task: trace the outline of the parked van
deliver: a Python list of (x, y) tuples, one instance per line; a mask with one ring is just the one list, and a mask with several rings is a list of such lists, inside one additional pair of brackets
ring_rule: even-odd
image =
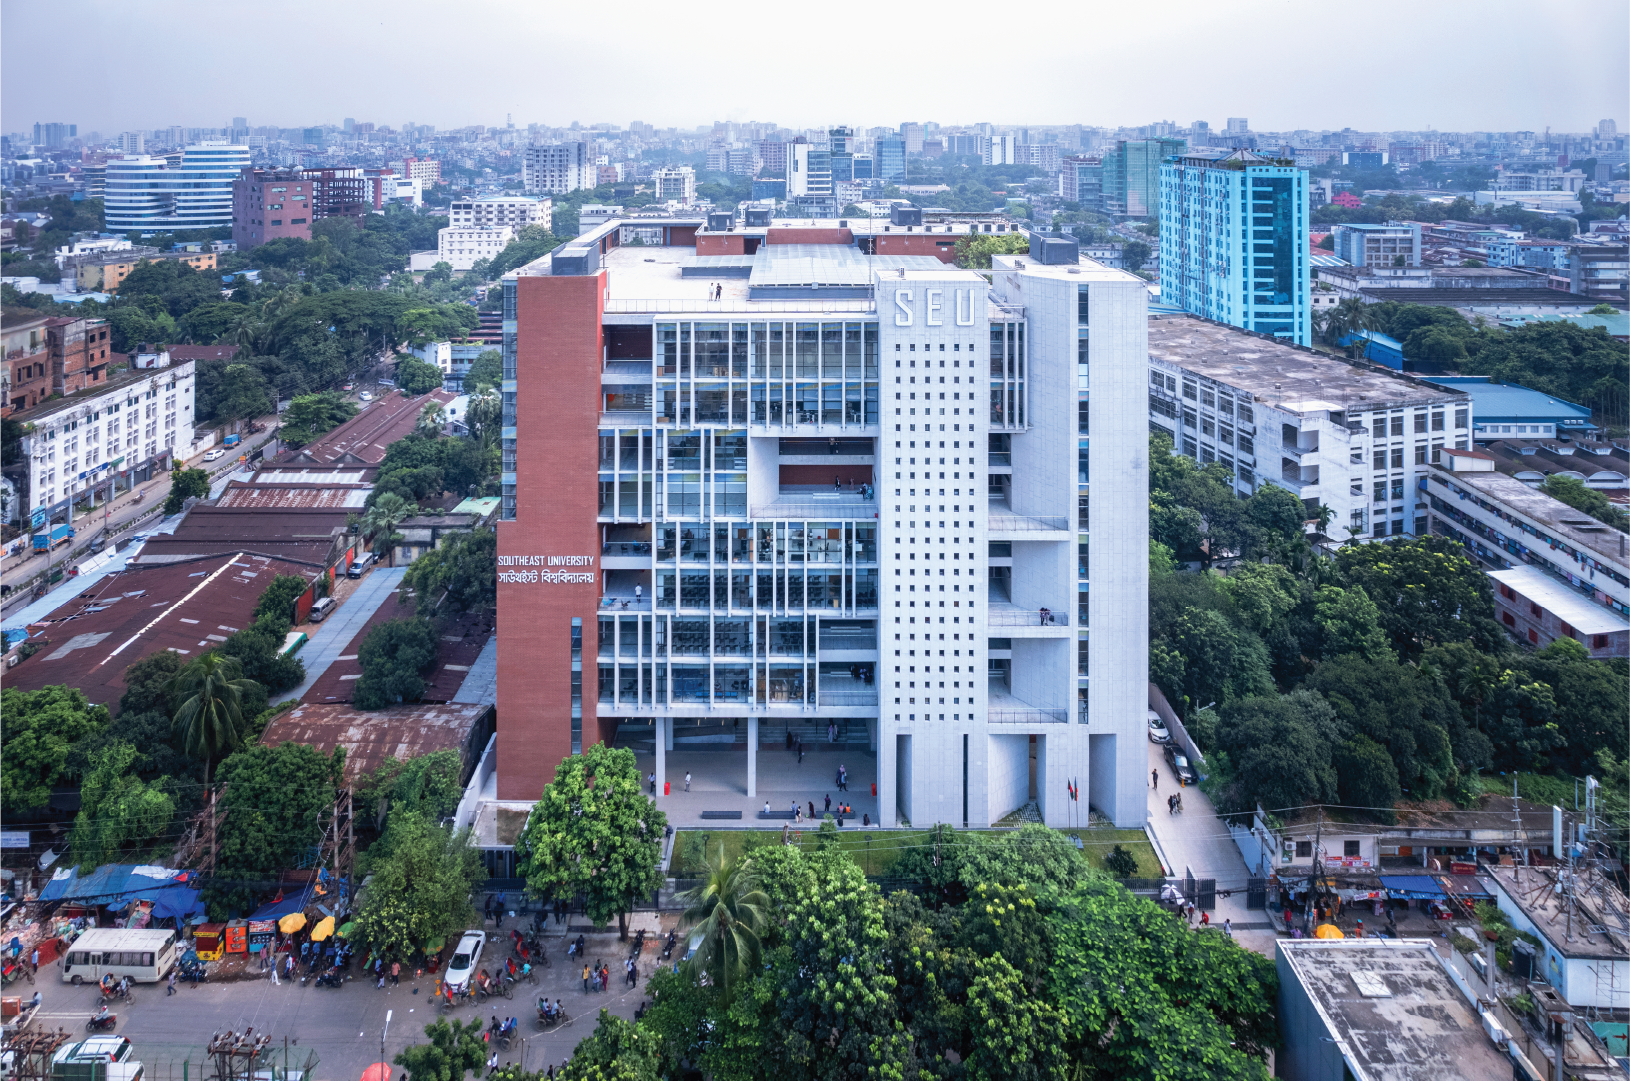
[(321, 622), (339, 603), (332, 597), (325, 597), (316, 602), (312, 607), (309, 618), (312, 623)]
[(132, 930), (120, 929), (90, 929), (79, 936), (70, 947), (62, 962), (62, 980), (75, 984), (99, 982), (104, 975), (129, 976), (133, 981), (152, 983), (161, 980), (177, 962), (177, 943), (175, 930), (153, 929)]
[(361, 577), (363, 573), (371, 567), (376, 558), (375, 554), (370, 552), (360, 556), (349, 565), (348, 572), (348, 577), (355, 579)]
[(117, 1080), (121, 1082), (134, 1082), (145, 1077), (141, 1062), (132, 1059), (133, 1045), (129, 1039), (121, 1036), (95, 1036), (82, 1041), (64, 1045), (52, 1057), (50, 1078), (54, 1080)]

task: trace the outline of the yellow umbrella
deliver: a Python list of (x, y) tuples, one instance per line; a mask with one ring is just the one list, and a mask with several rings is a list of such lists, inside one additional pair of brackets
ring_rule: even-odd
[(1314, 937), (1322, 939), (1342, 939), (1346, 938), (1344, 933), (1336, 926), (1329, 924), (1321, 924), (1314, 930)]
[(308, 921), (303, 913), (296, 912), (287, 915), (280, 919), (278, 923), (279, 930), (287, 934), (292, 933), (304, 927)]
[(311, 932), (310, 937), (313, 941), (322, 941), (334, 934), (336, 922), (334, 916), (328, 916), (319, 922)]

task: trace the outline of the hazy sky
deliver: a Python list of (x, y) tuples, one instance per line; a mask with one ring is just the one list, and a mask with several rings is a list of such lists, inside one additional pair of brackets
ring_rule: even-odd
[(471, 124), (600, 122), (689, 127), (721, 119), (772, 121), (790, 127), (848, 123), (864, 127), (903, 121), (1128, 124), (1246, 116), (1257, 130), (1304, 128), (1585, 131), (1603, 117), (1630, 123), (1630, 7), (1620, 0), (1370, 0), (1360, 5), (1261, 0), (1094, 3), (778, 5), (727, 0), (701, 5), (512, 2), (360, 4), (287, 0), (277, 4), (167, 0), (5, 0), (0, 6), (0, 121), (5, 131), (29, 130), (35, 121), (61, 121), (104, 133), (169, 126), (224, 126), (236, 115), (257, 126), (337, 123), (348, 116), (394, 127), (408, 121), (454, 127)]

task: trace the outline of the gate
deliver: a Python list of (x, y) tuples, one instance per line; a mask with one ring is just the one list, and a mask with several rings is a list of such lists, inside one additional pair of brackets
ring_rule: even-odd
[(1265, 910), (1267, 905), (1267, 878), (1252, 877), (1247, 879), (1247, 908), (1253, 910)]

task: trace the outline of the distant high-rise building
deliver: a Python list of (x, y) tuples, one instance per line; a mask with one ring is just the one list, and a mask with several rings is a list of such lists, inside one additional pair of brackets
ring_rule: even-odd
[(342, 130), (348, 134), (353, 133), (355, 126), (355, 118), (345, 117), (342, 123)]
[(908, 122), (901, 125), (900, 134), (905, 146), (905, 153), (910, 154), (921, 154), (924, 138), (924, 129), (922, 123)]
[(233, 117), (231, 127), (234, 129), (247, 129), (248, 126), (246, 117), (239, 116)]
[(1060, 195), (1063, 200), (1080, 204), (1083, 210), (1101, 211), (1103, 207), (1103, 164), (1101, 158), (1084, 156), (1063, 159), (1060, 170)]
[(522, 164), (523, 187), (526, 192), (534, 194), (547, 193), (562, 194), (588, 187), (594, 187), (597, 179), (597, 167), (590, 157), (588, 144), (581, 141), (531, 147), (527, 148)]
[(128, 155), (137, 155), (145, 153), (145, 140), (144, 133), (137, 131), (122, 133), (114, 143), (121, 153)]
[(1229, 117), (1226, 123), (1226, 131), (1230, 134), (1243, 134), (1249, 131), (1248, 118), (1243, 118)]
[(991, 165), (1017, 164), (1017, 139), (1013, 136), (994, 136), (986, 140), (984, 146), (985, 150), (983, 158), (984, 164)]
[(322, 145), (324, 141), (324, 133), (321, 127), (308, 127), (303, 130), (303, 142), (309, 145)]
[(800, 196), (831, 195), (833, 180), (830, 151), (802, 142), (791, 144), (788, 157), (787, 169), (788, 191), (789, 196)]
[(785, 176), (787, 168), (788, 146), (787, 142), (766, 140), (758, 143), (758, 155), (764, 171)]
[(1603, 119), (1598, 124), (1597, 131), (1599, 135), (1609, 135), (1616, 134), (1616, 122), (1612, 119)]
[(248, 146), (208, 141), (188, 146), (170, 159), (139, 154), (107, 162), (105, 201), (106, 226), (110, 232), (191, 230), (233, 226), (233, 186), (241, 171), (251, 164)]
[(35, 145), (53, 148), (64, 146), (69, 139), (77, 138), (77, 125), (57, 122), (42, 123), (36, 121), (33, 132)]
[(1282, 338), (1303, 346), (1311, 344), (1311, 311), (1308, 300), (1310, 275), (1307, 269), (1309, 205), (1307, 172), (1300, 167), (1275, 164), (1247, 150), (1238, 150), (1221, 159), (1177, 155), (1159, 166), (1160, 264), (1162, 302), (1207, 319)]
[(890, 183), (901, 181), (907, 178), (906, 145), (904, 139), (877, 139), (875, 146), (875, 165), (877, 178)]
[(1114, 149), (1103, 155), (1103, 189), (1104, 212), (1139, 217), (1153, 217), (1159, 213), (1161, 184), (1160, 164), (1164, 158), (1183, 153), (1187, 143), (1179, 138), (1133, 141), (1119, 141)]
[(844, 126), (840, 126), (829, 130), (829, 151), (834, 154), (848, 154), (853, 152), (854, 129)]

